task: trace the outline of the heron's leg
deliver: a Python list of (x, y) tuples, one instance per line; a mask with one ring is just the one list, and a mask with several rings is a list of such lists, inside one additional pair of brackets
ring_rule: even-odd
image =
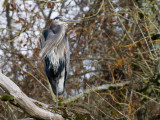
[(56, 79), (56, 107), (58, 107), (58, 81)]

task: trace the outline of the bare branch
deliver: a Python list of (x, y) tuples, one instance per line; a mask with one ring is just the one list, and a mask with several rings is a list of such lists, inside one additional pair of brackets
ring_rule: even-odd
[(55, 114), (47, 110), (45, 110), (35, 105), (27, 95), (23, 93), (17, 85), (7, 77), (1, 73), (0, 74), (0, 86), (8, 92), (10, 93), (10, 95), (14, 96), (14, 98), (19, 106), (30, 115), (35, 118), (43, 119), (48, 120), (52, 119), (57, 120), (63, 120), (62, 116), (58, 114)]
[(82, 97), (83, 97), (88, 94), (91, 93), (99, 91), (108, 90), (110, 88), (115, 87), (113, 88), (118, 87), (122, 87), (129, 84), (131, 82), (127, 81), (126, 82), (111, 84), (106, 84), (101, 86), (95, 87), (88, 89), (85, 91), (81, 93), (66, 100), (61, 103), (64, 104), (68, 104), (77, 100)]

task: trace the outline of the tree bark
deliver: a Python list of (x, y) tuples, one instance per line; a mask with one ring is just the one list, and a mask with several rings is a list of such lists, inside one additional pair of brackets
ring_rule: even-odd
[(7, 77), (3, 74), (0, 71), (0, 86), (5, 90), (11, 95), (13, 96), (19, 106), (30, 115), (34, 118), (49, 120), (53, 119), (56, 120), (64, 120), (64, 119), (61, 115), (57, 114), (55, 114), (47, 110), (41, 108), (35, 105), (27, 95), (23, 93), (17, 85)]

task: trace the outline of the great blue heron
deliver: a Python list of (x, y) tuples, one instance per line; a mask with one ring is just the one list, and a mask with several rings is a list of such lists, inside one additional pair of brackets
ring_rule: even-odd
[(45, 71), (51, 85), (53, 91), (55, 95), (61, 95), (64, 91), (65, 83), (69, 72), (70, 56), (69, 44), (66, 31), (67, 25), (67, 23), (72, 22), (78, 22), (80, 21), (73, 20), (69, 20), (65, 18), (60, 16), (55, 18), (54, 19), (50, 25), (50, 28), (44, 31), (43, 34), (42, 48), (40, 54), (41, 58), (42, 56), (44, 61), (45, 67)]

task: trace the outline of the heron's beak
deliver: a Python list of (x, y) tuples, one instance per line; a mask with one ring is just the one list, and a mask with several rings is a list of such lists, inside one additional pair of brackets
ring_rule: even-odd
[(64, 22), (68, 24), (71, 23), (78, 23), (82, 21), (80, 20), (73, 20), (65, 19)]

